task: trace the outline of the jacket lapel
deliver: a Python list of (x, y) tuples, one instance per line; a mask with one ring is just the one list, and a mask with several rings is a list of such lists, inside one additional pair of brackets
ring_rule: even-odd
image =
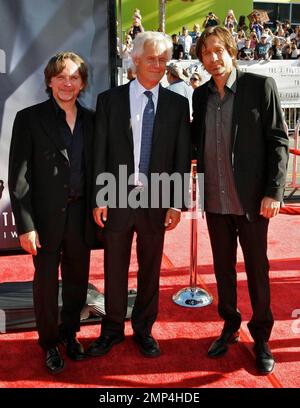
[(238, 132), (239, 120), (238, 122), (239, 114), (239, 108), (240, 106), (244, 106), (244, 98), (246, 94), (244, 90), (244, 75), (241, 71), (237, 70), (237, 82), (236, 93), (234, 101), (233, 111), (232, 126), (232, 163), (233, 165), (234, 156), (234, 152), (236, 140)]
[(170, 104), (169, 106), (168, 101), (168, 92), (166, 92), (164, 88), (160, 85), (159, 86), (158, 101), (157, 106), (154, 123), (153, 134), (152, 144), (154, 144), (157, 140), (159, 136), (160, 132), (160, 124), (164, 122), (164, 118), (168, 117)]
[(84, 153), (84, 157), (86, 168), (89, 168), (89, 164), (88, 162), (90, 159), (90, 153), (92, 150), (93, 127), (92, 126), (92, 119), (83, 109), (82, 114), (82, 129), (83, 135)]
[(206, 116), (208, 97), (208, 83), (204, 84), (202, 89), (200, 89), (201, 93), (202, 93), (200, 98), (198, 98), (198, 102), (199, 104), (197, 107), (197, 112), (199, 112), (199, 128), (200, 133), (199, 138), (200, 142), (199, 151), (201, 152), (202, 158), (201, 162), (203, 163), (204, 162), (203, 158), (204, 152), (205, 138), (206, 120)]
[(120, 106), (122, 107), (122, 111), (120, 113), (119, 119), (124, 126), (124, 127), (128, 141), (133, 151), (133, 137), (131, 121), (130, 102), (130, 82), (125, 85), (121, 87), (120, 88)]
[(42, 106), (40, 119), (45, 132), (51, 139), (63, 156), (69, 161), (67, 150), (61, 135), (59, 131), (58, 132), (59, 126), (58, 121), (53, 107), (53, 103), (50, 99), (45, 102)]

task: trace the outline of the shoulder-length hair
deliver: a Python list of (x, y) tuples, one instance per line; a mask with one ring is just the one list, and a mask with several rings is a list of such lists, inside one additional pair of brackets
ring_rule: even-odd
[(206, 47), (206, 42), (207, 38), (213, 35), (219, 38), (219, 39), (224, 45), (227, 51), (232, 58), (233, 64), (237, 68), (237, 46), (235, 40), (232, 35), (227, 29), (220, 26), (213, 26), (207, 28), (201, 35), (197, 40), (195, 52), (200, 62), (203, 62), (202, 55), (203, 51)]
[(44, 70), (44, 76), (46, 87), (46, 92), (50, 97), (52, 94), (52, 90), (49, 85), (51, 81), (52, 77), (54, 77), (58, 75), (62, 72), (66, 65), (65, 60), (68, 59), (72, 60), (78, 67), (79, 74), (83, 83), (83, 90), (86, 86), (88, 81), (88, 68), (86, 64), (82, 58), (78, 55), (72, 52), (66, 51), (68, 52), (58, 52), (55, 56), (51, 57), (46, 66)]

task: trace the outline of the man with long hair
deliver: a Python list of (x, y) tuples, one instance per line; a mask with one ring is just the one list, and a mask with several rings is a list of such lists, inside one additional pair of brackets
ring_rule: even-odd
[(288, 137), (286, 133), (276, 85), (272, 78), (241, 72), (237, 69), (235, 41), (227, 29), (218, 26), (208, 28), (201, 36), (197, 43), (196, 54), (211, 77), (209, 81), (195, 90), (193, 96), (193, 110), (192, 137), (197, 149), (198, 172), (204, 172), (205, 210), (213, 255), (214, 267), (218, 290), (218, 311), (225, 323), (221, 335), (211, 346), (208, 352), (208, 357), (219, 357), (227, 351), (228, 344), (238, 341), (241, 315), (237, 307), (236, 260), (238, 238), (243, 252), (253, 314), (248, 326), (255, 343), (256, 365), (259, 372), (265, 374), (272, 372), (275, 363), (268, 342), (274, 322), (270, 306), (269, 267), (267, 255), (267, 235), (269, 219), (278, 214), (283, 197), (288, 157)]

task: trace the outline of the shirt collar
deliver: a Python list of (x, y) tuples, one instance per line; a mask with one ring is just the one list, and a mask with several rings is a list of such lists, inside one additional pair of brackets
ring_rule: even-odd
[[(233, 93), (235, 94), (236, 93), (237, 79), (237, 70), (234, 66), (227, 80), (225, 87)], [(211, 92), (217, 92), (217, 90), (213, 79), (212, 76), (209, 82), (208, 87)]]
[(131, 82), (131, 86), (132, 86), (136, 94), (136, 97), (140, 97), (146, 91), (151, 91), (155, 99), (159, 98), (158, 97), (159, 89), (159, 83), (154, 87), (150, 89), (148, 89), (144, 88), (142, 84), (137, 80), (139, 79), (136, 79)]
[[(63, 115), (65, 118), (65, 112), (58, 104), (53, 96), (52, 95), (51, 100), (52, 100), (56, 115)], [(81, 117), (82, 115), (82, 108), (79, 102), (77, 101), (76, 100), (77, 113), (78, 117)]]
[(226, 86), (228, 88), (234, 93), (236, 93), (237, 74), (237, 71), (235, 67), (234, 66), (227, 81)]

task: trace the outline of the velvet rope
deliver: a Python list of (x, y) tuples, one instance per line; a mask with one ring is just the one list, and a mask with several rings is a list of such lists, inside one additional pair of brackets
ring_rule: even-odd
[(300, 215), (300, 205), (298, 204), (297, 206), (291, 205), (287, 205), (283, 206), (280, 210), (280, 214), (293, 215)]
[(300, 155), (300, 150), (296, 149), (291, 149), (293, 148), (289, 149), (289, 152), (296, 155)]

